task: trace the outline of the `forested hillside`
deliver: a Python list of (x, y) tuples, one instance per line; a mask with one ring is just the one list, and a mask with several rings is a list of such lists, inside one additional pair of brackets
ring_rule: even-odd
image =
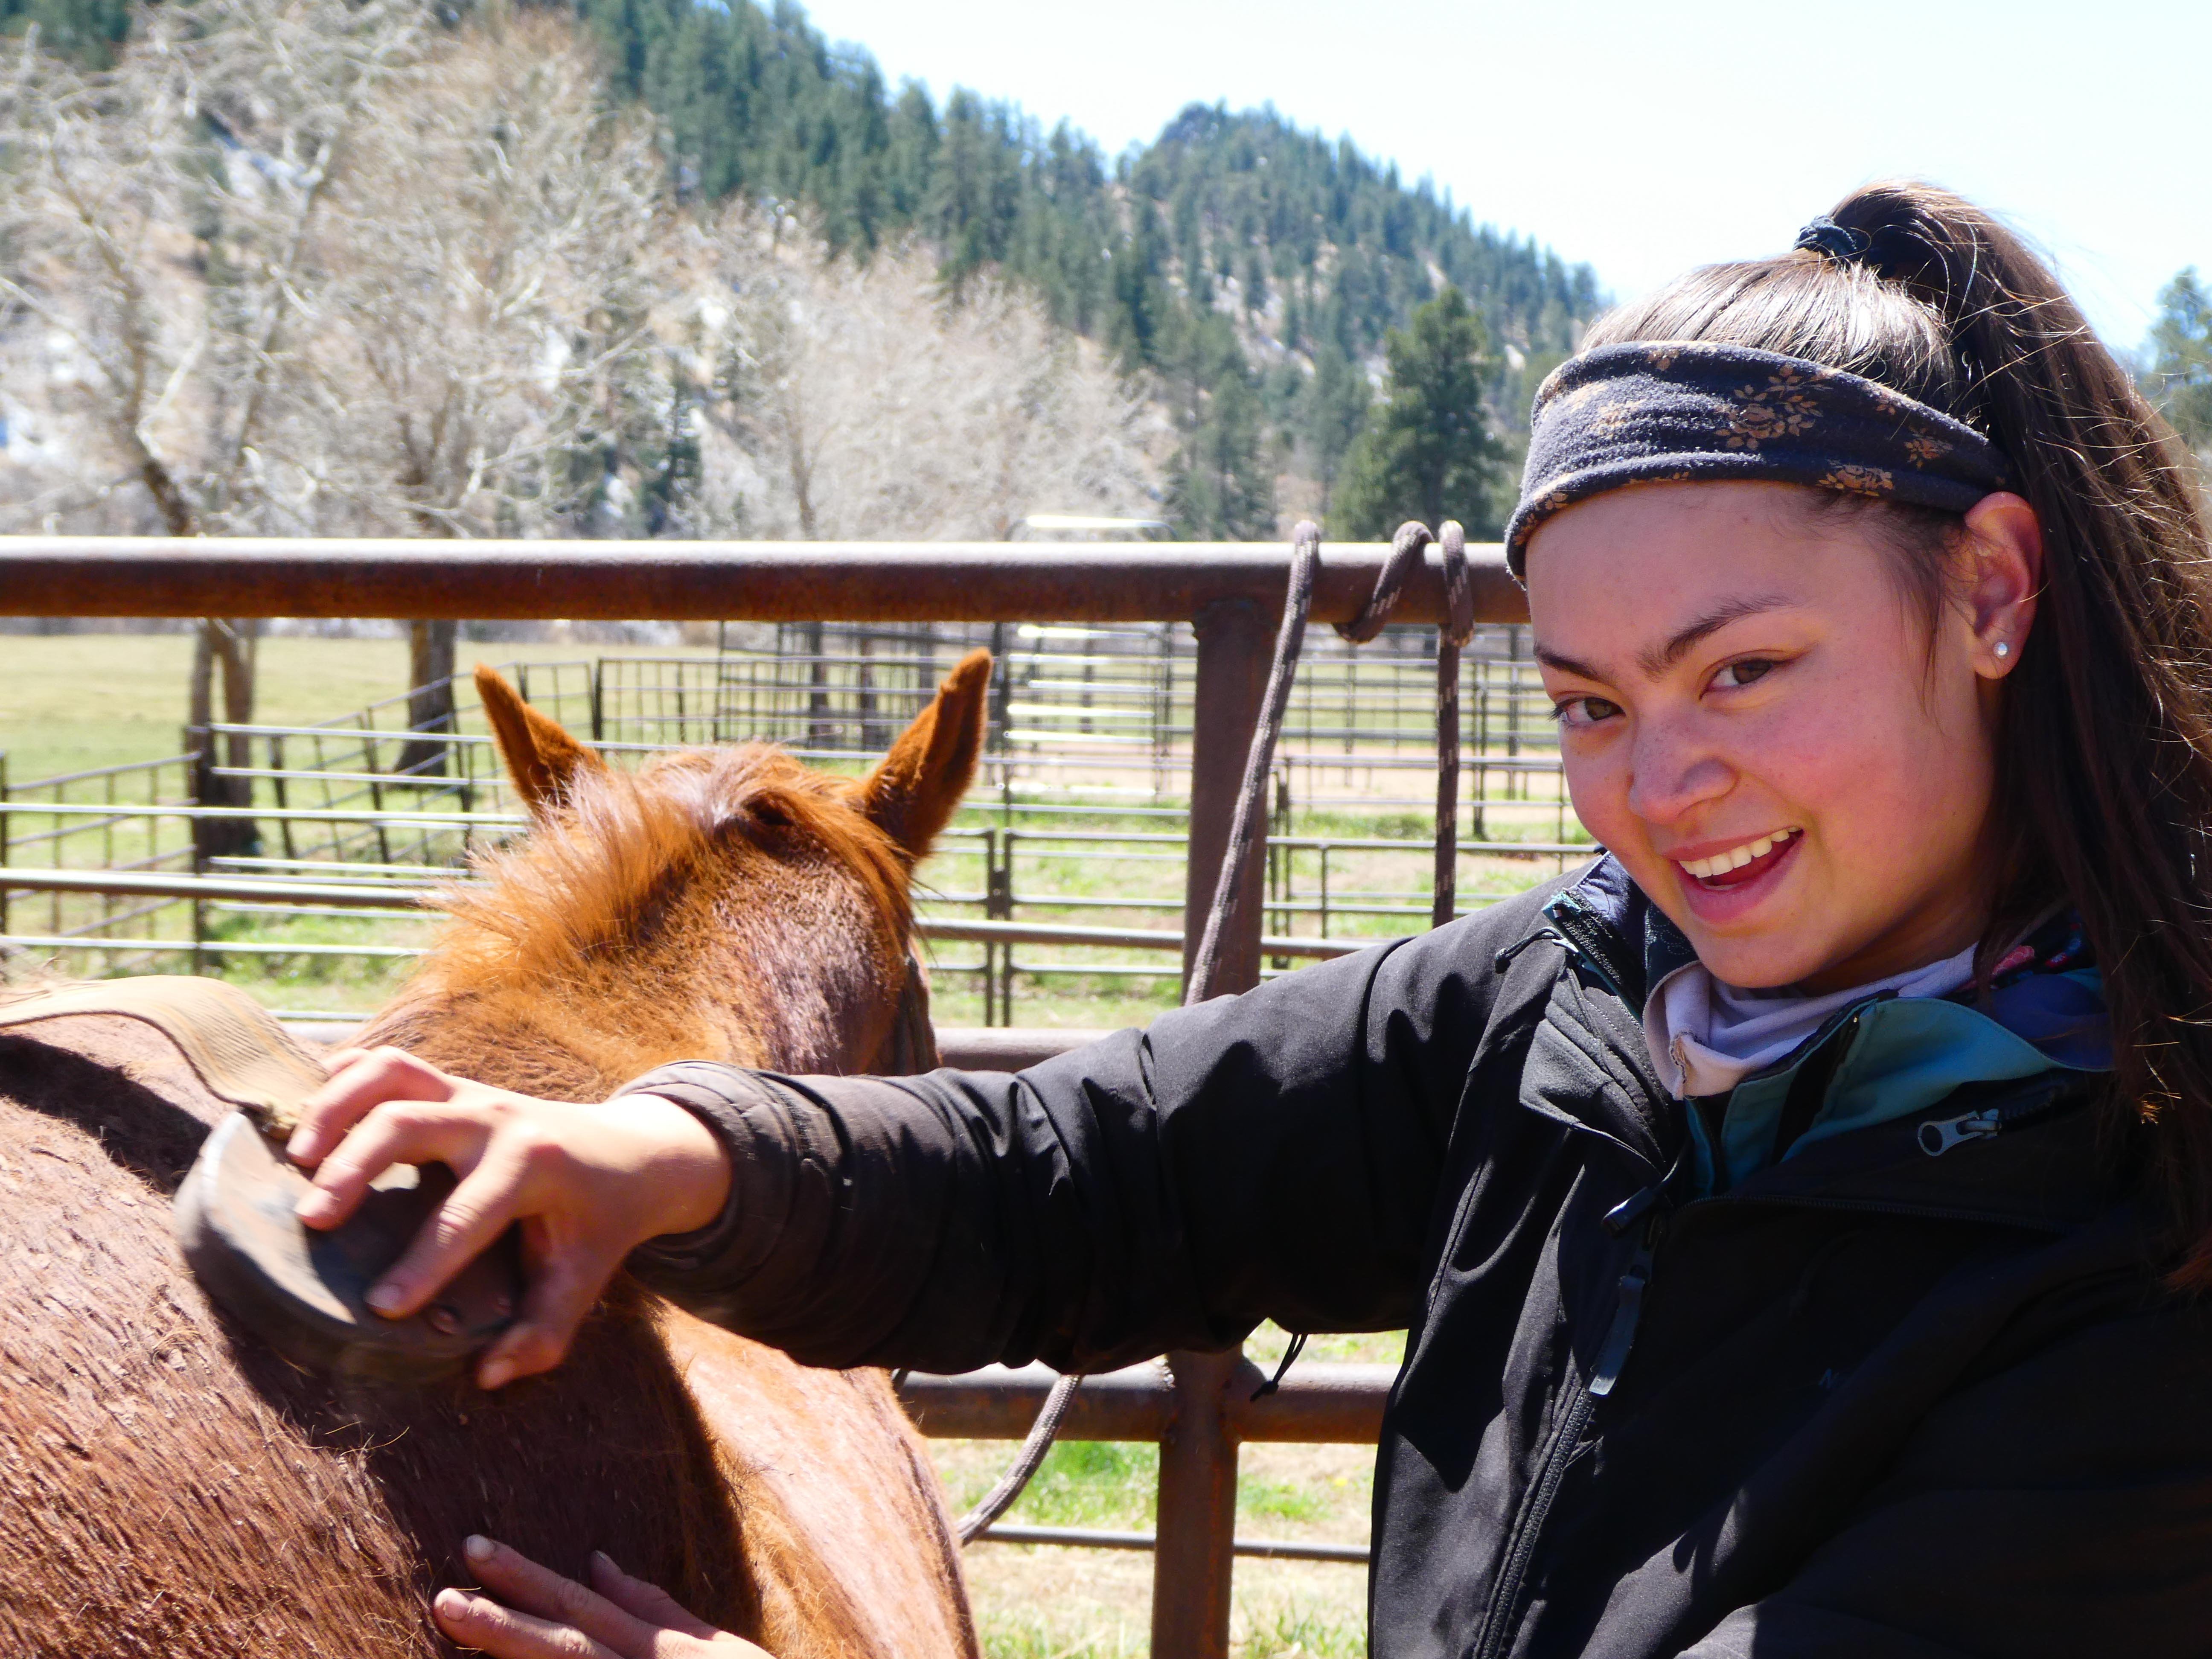
[(1329, 483), (1366, 410), (1365, 370), (1379, 366), (1384, 335), (1446, 283), (1461, 289), (1486, 329), (1492, 415), (1509, 431), (1518, 426), (1535, 379), (1568, 349), (1600, 297), (1592, 271), (1483, 226), (1425, 183), (1408, 189), (1392, 167), (1294, 126), (1271, 110), (1238, 113), (1194, 105), (1147, 147), (1114, 160), (1065, 124), (1048, 132), (1016, 106), (955, 91), (939, 108), (917, 87), (892, 91), (866, 52), (831, 47), (796, 4), (691, 0), (575, 0), (613, 55), (619, 80), (660, 117), (684, 186), (711, 198), (736, 191), (811, 206), (833, 246), (863, 252), (910, 230), (927, 237), (952, 281), (995, 265), (1036, 286), (1057, 319), (1109, 346), (1127, 368), (1152, 372), (1184, 435), (1171, 503), (1184, 534), (1238, 537), (1274, 533), (1279, 471)]
[[(1389, 332), (1446, 286), (1461, 290), (1479, 322), (1480, 377), (1507, 457), (1535, 380), (1565, 353), (1599, 301), (1592, 271), (1474, 222), (1468, 211), (1341, 142), (1300, 131), (1275, 113), (1192, 106), (1150, 144), (1114, 159), (1066, 125), (1048, 131), (1016, 106), (955, 90), (940, 106), (919, 87), (890, 88), (865, 50), (832, 46), (790, 0), (535, 0), (539, 14), (574, 9), (599, 42), (614, 93), (649, 110), (674, 195), (705, 210), (735, 198), (772, 205), (860, 264), (920, 237), (952, 292), (1001, 273), (1033, 289), (1052, 319), (1097, 343), (1168, 413), (1176, 438), (1161, 480), (1163, 509), (1186, 537), (1273, 536), (1283, 515), (1323, 508), (1339, 470), (1367, 420)], [(106, 62), (130, 30), (128, 0), (0, 0), (0, 23), (94, 65)], [(429, 13), (450, 28), (507, 0), (453, 0)], [(1492, 508), (1469, 502), (1462, 515), (1478, 524)]]
[(1523, 349), (1561, 346), (1598, 298), (1592, 272), (1472, 222), (1468, 214), (1342, 143), (1300, 131), (1271, 110), (1237, 114), (1194, 105), (1144, 149), (1115, 161), (1065, 124), (1048, 133), (1017, 107), (955, 91), (940, 111), (919, 88), (892, 92), (866, 52), (832, 47), (789, 0), (764, 10), (746, 0), (576, 0), (615, 55), (624, 85), (662, 117), (686, 181), (711, 198), (738, 190), (817, 204), (833, 246), (869, 247), (902, 229), (918, 227), (939, 246), (953, 274), (996, 262), (1038, 285), (1061, 320), (1143, 350), (1158, 332), (1143, 279), (1167, 276), (1202, 306), (1226, 287), (1255, 309), (1279, 288), (1291, 296), (1285, 343), (1302, 347), (1326, 338), (1364, 354), (1434, 292), (1435, 275), (1464, 290), (1498, 337)]

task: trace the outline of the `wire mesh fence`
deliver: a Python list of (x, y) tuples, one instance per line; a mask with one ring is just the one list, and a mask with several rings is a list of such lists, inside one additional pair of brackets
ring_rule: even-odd
[[(980, 1023), (1113, 1024), (1173, 1003), (1178, 985), (1196, 645), (1186, 626), (726, 624), (713, 653), (501, 665), (526, 698), (622, 765), (669, 748), (743, 741), (777, 741), (817, 766), (858, 771), (881, 756), (963, 651), (988, 645), (997, 655), (983, 763), (965, 807), (919, 873), (919, 915), (934, 945), (940, 1018)], [(428, 730), (410, 725), (411, 693), (305, 725), (216, 723), (189, 735), (195, 753), (26, 782), (0, 781), (0, 947), (80, 973), (202, 970), (244, 980), (288, 1013), (346, 1018), (380, 1003), (434, 933), (419, 899), (432, 884), (465, 875), (469, 854), (525, 826), (469, 683), (458, 682), (452, 715)], [(1418, 928), (1428, 915), (1434, 759), (1433, 633), (1406, 628), (1356, 649), (1317, 629), (1310, 640), (1275, 767), (1264, 928), (1270, 972)], [(1483, 628), (1463, 659), (1461, 908), (1480, 908), (1589, 855), (1561, 783), (1554, 727), (1520, 628)], [(197, 882), (175, 892), (65, 890), (65, 872), (185, 874)], [(222, 757), (208, 769), (241, 805), (195, 805), (191, 774), (201, 751)]]

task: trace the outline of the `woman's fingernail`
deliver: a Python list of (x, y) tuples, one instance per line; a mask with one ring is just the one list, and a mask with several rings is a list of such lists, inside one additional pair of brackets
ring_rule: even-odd
[(473, 1607), (470, 1598), (457, 1589), (447, 1589), (440, 1591), (434, 1600), (434, 1609), (449, 1618), (460, 1619), (466, 1617)]
[(303, 1156), (310, 1142), (307, 1133), (304, 1128), (295, 1132), (288, 1140), (285, 1146), (285, 1151), (288, 1157), (296, 1161)]
[(311, 1188), (296, 1201), (295, 1214), (301, 1221), (313, 1222), (323, 1218), (331, 1208), (332, 1201), (329, 1194), (319, 1188)]
[(595, 1550), (592, 1553), (592, 1559), (611, 1571), (620, 1574), (622, 1571), (613, 1560), (604, 1550)]
[(489, 1560), (496, 1550), (493, 1541), (483, 1534), (471, 1534), (464, 1540), (464, 1552), (470, 1560), (479, 1563)]
[(402, 1289), (395, 1285), (386, 1283), (379, 1285), (368, 1292), (366, 1299), (371, 1308), (381, 1314), (392, 1314), (401, 1306), (404, 1299)]
[(506, 1384), (514, 1376), (514, 1370), (512, 1361), (503, 1358), (495, 1358), (485, 1363), (479, 1371), (479, 1386), (485, 1390), (497, 1389)]

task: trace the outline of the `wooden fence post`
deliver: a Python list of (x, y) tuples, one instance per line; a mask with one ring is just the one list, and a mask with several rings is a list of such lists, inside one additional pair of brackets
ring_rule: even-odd
[[(1162, 1443), (1151, 1645), (1152, 1659), (1227, 1659), (1230, 1636), (1237, 1452), (1227, 1420), (1225, 1391), (1242, 1359), (1241, 1349), (1222, 1353), (1175, 1352), (1167, 1356), (1174, 1382), (1172, 1419)], [(1214, 604), (1199, 617), (1184, 927), (1186, 976), (1210, 908), (1271, 660), (1274, 619), (1249, 600)], [(1264, 812), (1229, 924), (1224, 930), (1216, 987), (1224, 994), (1245, 990), (1259, 983), (1266, 859)]]

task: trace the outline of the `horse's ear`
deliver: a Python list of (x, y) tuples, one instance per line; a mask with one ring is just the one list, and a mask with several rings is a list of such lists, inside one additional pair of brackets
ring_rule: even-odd
[(519, 793), (533, 814), (565, 801), (572, 781), (580, 771), (605, 771), (605, 764), (597, 753), (577, 741), (557, 722), (529, 706), (510, 682), (490, 666), (479, 665), (473, 675), (480, 702)]
[(971, 780), (982, 743), (993, 659), (989, 651), (979, 648), (965, 656), (946, 678), (931, 704), (924, 708), (863, 785), (864, 809), (867, 816), (914, 859), (921, 859), (951, 817)]

